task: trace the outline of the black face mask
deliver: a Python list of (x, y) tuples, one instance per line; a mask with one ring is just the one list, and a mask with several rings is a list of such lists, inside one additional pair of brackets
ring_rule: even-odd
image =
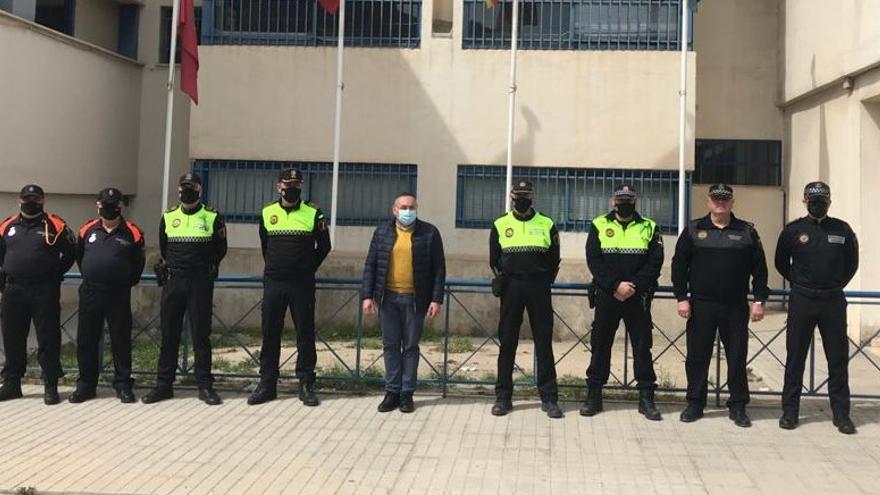
[(291, 188), (282, 189), (281, 195), (284, 200), (290, 203), (295, 203), (299, 201), (301, 197), (301, 190), (292, 186)]
[(825, 217), (829, 209), (830, 205), (827, 201), (820, 199), (814, 199), (808, 201), (807, 208), (809, 215), (815, 218), (820, 219)]
[(195, 189), (190, 187), (186, 187), (181, 189), (179, 196), (181, 202), (187, 204), (194, 203), (198, 201), (200, 197), (200, 193)]
[(99, 213), (102, 218), (108, 220), (114, 220), (121, 215), (121, 209), (117, 206), (107, 206), (99, 208)]
[(523, 214), (528, 213), (532, 205), (532, 199), (522, 197), (518, 197), (513, 199), (514, 208), (517, 212)]
[(615, 206), (616, 211), (621, 217), (626, 218), (633, 216), (635, 212), (635, 204), (631, 203), (620, 203)]
[(43, 205), (39, 203), (33, 202), (27, 202), (21, 204), (20, 208), (22, 212), (27, 215), (31, 216), (39, 214), (43, 211)]

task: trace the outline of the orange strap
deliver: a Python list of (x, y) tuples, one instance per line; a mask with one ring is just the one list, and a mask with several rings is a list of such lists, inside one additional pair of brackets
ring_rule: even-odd
[(7, 218), (1, 223), (0, 224), (0, 237), (4, 236), (9, 226), (13, 221), (17, 219), (19, 215), (14, 215)]
[(126, 221), (127, 226), (132, 234), (134, 243), (139, 244), (143, 239), (143, 233), (141, 229), (137, 225), (130, 221)]
[(100, 221), (99, 219), (92, 219), (84, 224), (79, 230), (79, 236), (80, 238), (84, 238), (89, 229), (90, 229)]

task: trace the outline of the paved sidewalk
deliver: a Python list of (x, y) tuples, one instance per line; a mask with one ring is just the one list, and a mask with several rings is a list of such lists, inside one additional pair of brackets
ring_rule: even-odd
[(876, 493), (880, 454), (880, 402), (857, 402), (852, 413), (860, 434), (846, 437), (833, 429), (825, 399), (807, 401), (802, 412), (802, 426), (793, 432), (778, 429), (776, 400), (751, 408), (754, 426), (747, 430), (736, 428), (722, 411), (709, 411), (706, 418), (691, 425), (678, 422), (679, 404), (662, 404), (665, 420), (654, 424), (637, 414), (634, 403), (606, 403), (607, 411), (591, 419), (578, 416), (576, 403), (566, 403), (564, 420), (549, 420), (533, 401), (518, 401), (512, 414), (501, 419), (490, 416), (491, 399), (418, 396), (415, 414), (376, 413), (379, 396), (322, 395), (323, 405), (307, 409), (292, 395), (261, 406), (247, 406), (244, 395), (225, 394), (226, 403), (212, 408), (196, 400), (193, 391), (178, 391), (177, 399), (154, 405), (120, 404), (106, 388), (99, 391), (101, 398), (82, 404), (42, 405), (40, 386), (28, 385), (24, 399), (0, 404), (0, 491), (32, 486), (41, 492), (116, 493), (544, 493), (806, 493)]

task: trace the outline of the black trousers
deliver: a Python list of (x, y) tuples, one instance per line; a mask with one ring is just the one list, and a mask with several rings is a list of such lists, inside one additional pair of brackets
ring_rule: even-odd
[(130, 298), (131, 292), (130, 287), (97, 287), (85, 281), (80, 286), (77, 343), (77, 360), (80, 374), (77, 383), (78, 387), (93, 389), (97, 386), (100, 368), (100, 349), (104, 322), (107, 322), (115, 371), (113, 384), (115, 388), (131, 385), (132, 352), (131, 348), (132, 318)]
[(198, 273), (181, 275), (173, 273), (162, 289), (160, 317), (162, 332), (162, 338), (157, 377), (157, 384), (171, 386), (175, 379), (184, 315), (188, 316), (194, 355), (194, 371), (198, 386), (202, 388), (209, 387), (213, 384), (214, 378), (211, 372), (212, 366), (212, 353), (210, 340), (212, 319), (213, 293), (213, 277), (207, 273)]
[(708, 387), (708, 374), (717, 330), (723, 345), (727, 360), (727, 380), (729, 392), (728, 408), (744, 407), (749, 401), (749, 392), (746, 365), (748, 350), (748, 337), (749, 308), (747, 301), (726, 302), (691, 300), (691, 316), (687, 323), (686, 334), (687, 344), (686, 373), (688, 382), (687, 393), (687, 402), (702, 409), (706, 406)]
[(797, 415), (802, 390), (805, 364), (816, 326), (818, 325), (829, 369), (828, 392), (834, 418), (848, 416), (850, 411), (850, 394), (848, 378), (849, 345), (847, 335), (847, 301), (843, 295), (827, 298), (814, 298), (793, 292), (789, 301), (786, 341), (787, 354), (785, 370), (782, 405), (785, 412)]
[(279, 364), (282, 334), (286, 313), (290, 310), (296, 330), (297, 342), (297, 359), (295, 372), (298, 379), (314, 382), (315, 376), (315, 368), (317, 360), (315, 326), (315, 282), (314, 275), (293, 280), (283, 281), (265, 278), (262, 307), (262, 345), (260, 357), (260, 367), (261, 381), (264, 386), (275, 387), (279, 374)]
[(508, 399), (512, 396), (513, 386), (512, 376), (524, 310), (528, 311), (529, 319), (532, 328), (537, 366), (537, 385), (543, 401), (556, 401), (558, 397), (557, 383), (552, 343), (552, 335), (554, 318), (551, 297), (550, 282), (546, 280), (523, 280), (509, 279), (501, 300), (499, 331), (500, 350), (498, 358), (498, 374), (495, 391), (498, 398)]
[(616, 332), (622, 319), (630, 339), (633, 355), (633, 367), (638, 389), (653, 389), (656, 385), (656, 378), (651, 351), (653, 327), (650, 310), (650, 301), (643, 302), (641, 295), (637, 294), (622, 303), (609, 294), (600, 291), (596, 297), (596, 305), (591, 337), (592, 356), (586, 373), (588, 383), (592, 386), (601, 386), (607, 383), (610, 374), (611, 354)]
[(37, 358), (42, 370), (41, 378), (47, 383), (57, 383), (58, 379), (64, 375), (60, 360), (61, 340), (60, 317), (60, 282), (56, 280), (37, 282), (19, 283), (13, 280), (9, 280), (0, 300), (0, 323), (5, 356), (5, 365), (0, 373), (4, 381), (20, 381), (26, 372), (27, 364), (27, 340), (32, 321), (36, 331), (38, 347)]

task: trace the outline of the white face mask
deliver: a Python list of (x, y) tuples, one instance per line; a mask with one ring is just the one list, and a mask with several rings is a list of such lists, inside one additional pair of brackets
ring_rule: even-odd
[(414, 223), (417, 217), (417, 210), (413, 209), (407, 210), (398, 210), (398, 221), (402, 226), (408, 227)]

